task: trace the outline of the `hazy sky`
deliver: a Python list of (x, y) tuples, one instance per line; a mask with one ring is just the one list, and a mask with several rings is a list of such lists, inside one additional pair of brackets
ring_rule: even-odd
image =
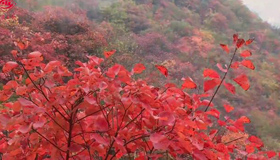
[(243, 0), (243, 3), (248, 6), (248, 8), (258, 14), (264, 20), (274, 25), (280, 26), (280, 0)]

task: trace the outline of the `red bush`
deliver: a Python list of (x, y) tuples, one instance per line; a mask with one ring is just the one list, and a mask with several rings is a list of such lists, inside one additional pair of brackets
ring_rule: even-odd
[[(139, 159), (157, 159), (161, 157), (173, 157), (177, 159), (182, 159), (190, 156), (196, 159), (229, 159), (233, 158), (264, 159), (275, 157), (275, 152), (258, 151), (263, 147), (262, 141), (256, 137), (238, 133), (244, 133), (244, 124), (251, 122), (245, 115), (234, 121), (228, 117), (222, 118), (212, 102), (220, 87), (224, 85), (230, 92), (234, 87), (224, 81), (236, 54), (236, 50), (245, 43), (239, 39), (236, 44), (236, 48), (228, 68), (222, 76), (217, 71), (210, 69), (205, 69), (203, 75), (209, 79), (204, 82), (205, 94), (188, 94), (184, 89), (193, 89), (197, 86), (190, 77), (186, 78), (181, 89), (170, 83), (166, 84), (164, 88), (157, 88), (149, 85), (141, 79), (135, 80), (130, 77), (135, 73), (141, 73), (146, 67), (138, 63), (132, 71), (126, 70), (123, 66), (116, 64), (107, 70), (102, 71), (100, 65), (105, 60), (94, 56), (88, 56), (88, 62), (75, 61), (78, 66), (72, 73), (58, 61), (51, 61), (45, 64), (41, 53), (36, 51), (29, 53), (25, 50), (26, 46), (16, 42), (19, 49), (18, 52), (13, 52), (14, 61), (7, 62), (3, 67), (3, 73), (10, 73), (14, 78), (5, 84), (0, 92), (0, 99), (3, 103), (3, 108), (0, 115), (0, 125), (2, 129), (0, 151), (3, 155), (3, 159), (118, 159), (122, 157), (127, 157)], [(249, 83), (245, 74), (233, 80), (247, 91)], [(167, 77), (169, 71), (163, 66), (155, 65)], [(228, 104), (224, 106), (227, 112), (232, 111), (233, 107)], [(108, 59), (115, 52), (103, 52)], [(208, 92), (217, 87), (213, 95)], [(240, 140), (244, 143), (234, 143)]]

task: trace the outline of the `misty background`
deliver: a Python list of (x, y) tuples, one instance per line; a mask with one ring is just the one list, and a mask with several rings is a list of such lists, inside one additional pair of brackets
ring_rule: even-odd
[(256, 13), (265, 21), (266, 21), (272, 25), (278, 27), (280, 26), (280, 9), (279, 11), (280, 1), (278, 0), (243, 0), (243, 3), (252, 11)]

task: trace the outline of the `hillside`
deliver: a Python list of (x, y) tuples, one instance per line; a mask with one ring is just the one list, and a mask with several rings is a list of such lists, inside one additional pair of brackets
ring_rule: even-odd
[[(280, 64), (280, 30), (272, 27), (267, 23), (261, 21), (259, 17), (248, 10), (240, 1), (234, 0), (122, 0), (115, 1), (83, 0), (74, 0), (70, 2), (65, 0), (48, 1), (32, 0), (25, 2), (18, 0), (18, 7), (11, 10), (8, 14), (16, 14), (17, 18), (2, 19), (0, 23), (0, 52), (1, 56), (0, 65), (4, 65), (2, 61), (10, 59), (9, 54), (13, 47), (13, 41), (17, 38), (25, 38), (32, 42), (29, 51), (39, 50), (49, 61), (57, 58), (61, 59), (70, 67), (75, 60), (86, 60), (85, 54), (97, 55), (101, 56), (103, 50), (114, 50), (118, 51), (113, 57), (112, 61), (106, 61), (105, 68), (115, 62), (122, 64), (131, 69), (135, 63), (143, 63), (148, 68), (141, 76), (149, 77), (149, 81), (157, 86), (164, 85), (167, 81), (181, 84), (181, 78), (189, 76), (198, 84), (203, 84), (203, 77), (202, 73), (204, 68), (215, 68), (218, 63), (222, 65), (227, 64), (230, 60), (220, 47), (220, 43), (232, 44), (232, 35), (236, 33), (245, 38), (255, 38), (254, 42), (250, 47), (253, 54), (252, 59), (256, 68), (255, 71), (246, 70), (242, 67), (230, 71), (236, 73), (241, 73), (246, 71), (251, 83), (250, 91), (244, 91), (236, 86), (237, 94), (233, 95), (224, 88), (220, 90), (214, 102), (223, 111), (222, 102), (230, 102), (235, 108), (231, 116), (246, 115), (252, 119), (252, 124), (247, 127), (248, 132), (261, 137), (269, 148), (280, 149), (280, 136), (278, 132), (280, 128), (280, 83), (280, 76), (279, 72)], [(168, 80), (154, 69), (153, 64), (161, 64), (167, 67), (169, 71)], [(199, 86), (198, 90), (189, 92), (203, 93), (203, 86)], [(43, 5), (57, 5), (50, 7), (44, 8)], [(232, 79), (233, 74), (228, 75)], [(3, 84), (6, 79), (2, 79)]]

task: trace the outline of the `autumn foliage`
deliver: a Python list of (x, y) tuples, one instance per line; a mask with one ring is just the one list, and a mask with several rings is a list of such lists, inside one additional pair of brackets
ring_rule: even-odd
[[(77, 67), (72, 70), (64, 66), (62, 62), (56, 60), (45, 63), (42, 53), (37, 51), (27, 52), (28, 43), (15, 42), (16, 49), (11, 52), (14, 60), (5, 63), (2, 70), (4, 75), (10, 79), (0, 92), (0, 99), (3, 105), (0, 116), (1, 137), (0, 144), (0, 150), (3, 159), (67, 159), (114, 159), (127, 158), (140, 160), (166, 158), (185, 159), (189, 157), (202, 160), (207, 159), (264, 159), (276, 157), (276, 152), (263, 150), (263, 142), (255, 136), (250, 136), (245, 133), (244, 124), (250, 123), (250, 118), (243, 116), (235, 120), (228, 117), (221, 117), (220, 112), (212, 102), (220, 88), (224, 87), (235, 95), (235, 86), (226, 80), (230, 69), (241, 65), (254, 70), (253, 63), (246, 58), (252, 54), (248, 49), (237, 56), (237, 50), (242, 49), (242, 45), (249, 45), (252, 41), (239, 38), (235, 34), (233, 50), (227, 69), (220, 67), (221, 71), (208, 68), (204, 70), (204, 94), (188, 93), (191, 89), (197, 89), (197, 84), (189, 77), (184, 78), (181, 87), (168, 82), (162, 89), (150, 85), (142, 79), (133, 80), (132, 75), (141, 73), (147, 68), (142, 64), (136, 64), (131, 71), (119, 64), (115, 64), (107, 70), (100, 66), (117, 51), (113, 50), (104, 52), (105, 59), (94, 56), (87, 56), (88, 62), (75, 61)], [(249, 78), (244, 74), (234, 76), (234, 81), (245, 90), (250, 88)], [(164, 76), (168, 77), (168, 69), (161, 65), (155, 65), (155, 69), (159, 70)], [(225, 112), (231, 112), (235, 108), (229, 104), (224, 104)], [(222, 48), (229, 54), (232, 48), (223, 44)], [(243, 61), (234, 61), (236, 56), (242, 57)]]

